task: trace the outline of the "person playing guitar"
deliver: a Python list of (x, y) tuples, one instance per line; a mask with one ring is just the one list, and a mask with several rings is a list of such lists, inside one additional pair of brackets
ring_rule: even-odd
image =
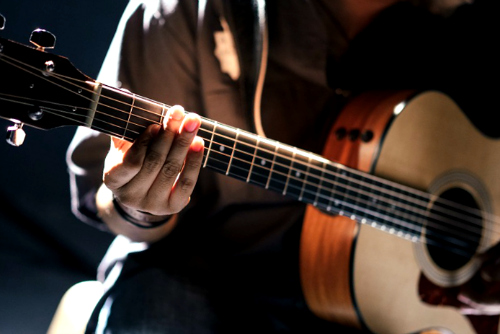
[[(499, 159), (492, 105), (493, 87), (482, 84), (485, 73), (498, 74), (498, 51), (489, 47), (499, 31), (492, 16), (498, 6), (494, 0), (382, 0), (172, 1), (129, 1), (97, 80), (85, 77), (42, 50), (28, 50), (2, 39), (1, 72), (19, 71), (35, 77), (53, 95), (33, 102), (39, 113), (16, 116), (2, 110), (32, 102), (17, 99), (26, 89), (16, 83), (0, 84), (1, 116), (45, 129), (54, 118), (79, 126), (68, 150), (73, 210), (81, 220), (117, 235), (99, 267), (97, 300), (86, 322), (86, 332), (177, 333), (358, 333), (497, 333), (500, 313), (498, 223), (500, 191), (496, 168)], [(41, 72), (24, 57), (16, 62), (9, 51), (34, 53), (43, 60)]]

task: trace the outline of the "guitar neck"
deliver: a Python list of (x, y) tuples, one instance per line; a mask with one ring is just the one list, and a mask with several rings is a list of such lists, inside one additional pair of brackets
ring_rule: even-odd
[[(315, 206), (328, 213), (344, 215), (358, 221), (414, 241), (420, 238), (423, 223), (426, 218), (426, 209), (429, 203), (428, 195), (414, 190), (327, 160), (318, 155), (275, 141), (202, 117), (201, 126), (198, 135), (205, 140), (205, 149), (203, 166), (212, 170), (257, 186), (277, 192), (294, 199)], [(90, 117), (87, 117), (87, 126), (98, 131), (126, 140), (132, 141), (151, 124), (162, 124), (169, 106), (125, 91), (103, 85), (97, 89)], [(420, 210), (414, 210), (417, 204)]]
[[(440, 232), (432, 237), (439, 244), (467, 244), (467, 233), (453, 236), (453, 242), (448, 242), (447, 231), (457, 222), (467, 226), (471, 225), (474, 233), (481, 226), (476, 223), (482, 220), (482, 214), (479, 210), (458, 205), (444, 199), (437, 200), (429, 194), (329, 161), (318, 155), (246, 132), (202, 117), (199, 135), (205, 140), (204, 167), (257, 186), (277, 192), (294, 199), (312, 205), (326, 212), (345, 216), (416, 242), (421, 241), (423, 224), (439, 226)], [(150, 124), (162, 124), (168, 109), (167, 105), (118, 89), (98, 83), (79, 71), (65, 58), (1, 38), (0, 71), (5, 77), (17, 79), (0, 81), (0, 117), (16, 121), (17, 129), (24, 124), (47, 130), (61, 126), (85, 126), (106, 134), (133, 142)], [(434, 221), (430, 203), (440, 217)], [(441, 228), (441, 224), (449, 226)]]

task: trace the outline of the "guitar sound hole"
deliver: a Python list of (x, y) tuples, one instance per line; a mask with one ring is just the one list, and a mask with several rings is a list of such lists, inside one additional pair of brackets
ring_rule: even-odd
[(440, 199), (434, 203), (427, 221), (425, 236), (427, 241), (427, 249), (432, 259), (440, 268), (451, 271), (459, 269), (467, 263), (477, 251), (481, 239), (482, 223), (482, 216), (480, 215), (479, 206), (470, 193), (460, 188), (451, 188), (441, 194)]

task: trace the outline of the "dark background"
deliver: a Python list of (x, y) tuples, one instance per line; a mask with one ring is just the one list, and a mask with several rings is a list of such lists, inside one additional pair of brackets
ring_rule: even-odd
[[(82, 280), (95, 279), (96, 268), (111, 239), (110, 235), (96, 230), (78, 221), (71, 213), (68, 176), (65, 160), (65, 152), (75, 129), (70, 127), (47, 131), (26, 127), (27, 136), (24, 145), (18, 148), (12, 147), (4, 141), (0, 142), (0, 333), (45, 333), (61, 297), (70, 286)], [(123, 10), (127, 4), (127, 0), (91, 0), (81, 1), (67, 0), (21, 1), (5, 0), (0, 3), (0, 13), (7, 19), (5, 29), (0, 32), (1, 37), (28, 44), (31, 31), (37, 28), (44, 28), (55, 34), (57, 39), (56, 46), (51, 52), (67, 57), (79, 69), (91, 77), (96, 77)], [(0, 118), (0, 132), (6, 130), (10, 123)], [(3, 77), (0, 72), (0, 80), (12, 79)]]

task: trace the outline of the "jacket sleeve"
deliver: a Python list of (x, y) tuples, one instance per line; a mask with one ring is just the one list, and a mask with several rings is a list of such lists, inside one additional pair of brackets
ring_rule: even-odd
[[(99, 74), (98, 81), (104, 84), (125, 89), (137, 94), (168, 104), (182, 104), (187, 110), (196, 111), (200, 109), (195, 36), (197, 27), (197, 2), (187, 0), (143, 1), (131, 0), (123, 14)], [(70, 177), (72, 211), (81, 220), (103, 230), (108, 230), (98, 217), (95, 201), (96, 192), (101, 185), (104, 160), (109, 149), (110, 140), (108, 136), (81, 126), (77, 130), (67, 151), (67, 161)]]

